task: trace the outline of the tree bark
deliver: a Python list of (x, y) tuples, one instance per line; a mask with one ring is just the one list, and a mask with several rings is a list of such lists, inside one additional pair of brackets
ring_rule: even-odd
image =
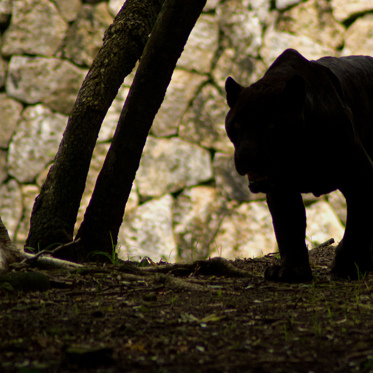
[(98, 177), (93, 194), (82, 224), (77, 235), (81, 240), (79, 244), (79, 255), (88, 255), (90, 251), (99, 250), (111, 253), (112, 245), (117, 243), (118, 232), (123, 218), (125, 207), (140, 161), (144, 145), (155, 116), (162, 102), (175, 67), (190, 33), (204, 7), (206, 0), (165, 0), (163, 6), (144, 51), (128, 97), (124, 105), (113, 140), (102, 169)]
[(105, 34), (103, 45), (93, 63), (83, 83), (69, 119), (53, 165), (50, 170), (33, 207), (29, 234), (25, 246), (41, 250), (52, 244), (72, 242), (74, 227), (89, 168), (92, 155), (102, 122), (124, 79), (132, 70), (141, 55), (164, 0), (127, 0), (110, 27)]

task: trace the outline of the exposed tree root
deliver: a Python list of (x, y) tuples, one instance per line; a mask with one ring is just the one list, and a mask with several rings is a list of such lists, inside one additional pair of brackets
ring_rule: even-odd
[(220, 257), (210, 259), (206, 260), (199, 260), (189, 264), (170, 264), (155, 266), (150, 266), (141, 269), (145, 272), (170, 273), (178, 276), (199, 275), (207, 275), (235, 277), (243, 277), (250, 278), (254, 277), (251, 273), (237, 268), (233, 265), (227, 260)]

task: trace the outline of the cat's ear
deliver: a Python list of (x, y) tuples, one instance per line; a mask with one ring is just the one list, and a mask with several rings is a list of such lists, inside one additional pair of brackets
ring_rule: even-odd
[(233, 78), (229, 77), (228, 77), (225, 84), (225, 88), (227, 95), (227, 102), (230, 108), (234, 106), (237, 101), (238, 95), (243, 91), (244, 87), (237, 83)]

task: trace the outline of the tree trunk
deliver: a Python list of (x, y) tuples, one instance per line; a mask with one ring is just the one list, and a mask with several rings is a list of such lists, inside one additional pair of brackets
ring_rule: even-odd
[(52, 244), (70, 242), (73, 237), (73, 231), (90, 164), (91, 158), (102, 122), (124, 79), (132, 70), (140, 57), (164, 0), (127, 0), (112, 24), (105, 33), (104, 42), (85, 79), (79, 93), (71, 114), (62, 140), (53, 165), (50, 170), (40, 193), (35, 202), (32, 213), (30, 230), (25, 246), (41, 250)]
[(163, 6), (145, 49), (128, 97), (124, 105), (113, 140), (102, 169), (98, 177), (93, 194), (82, 224), (77, 235), (81, 240), (79, 244), (79, 255), (88, 255), (90, 251), (98, 250), (111, 253), (112, 245), (117, 243), (118, 232), (123, 218), (125, 207), (140, 161), (144, 145), (155, 116), (162, 102), (175, 67), (190, 33), (207, 0), (165, 0)]

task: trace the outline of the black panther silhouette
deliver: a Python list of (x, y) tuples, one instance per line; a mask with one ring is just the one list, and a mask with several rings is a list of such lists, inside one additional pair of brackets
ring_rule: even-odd
[(373, 153), (373, 58), (365, 56), (325, 57), (315, 61), (309, 61), (296, 51), (289, 48), (281, 54), (259, 81), (245, 88), (229, 77), (226, 82), (227, 101), (230, 108), (226, 118), (226, 131), (235, 148), (235, 165), (239, 174), (248, 176), (250, 191), (266, 193), (281, 257), (281, 265), (268, 268), (265, 274), (266, 279), (275, 281), (294, 282), (310, 281), (312, 277), (305, 240), (306, 216), (301, 194), (311, 192), (317, 196), (339, 189), (347, 200), (347, 221), (344, 236), (337, 248), (332, 268), (332, 273), (345, 278), (356, 278), (359, 272), (372, 270), (373, 212), (373, 164), (371, 160)]

